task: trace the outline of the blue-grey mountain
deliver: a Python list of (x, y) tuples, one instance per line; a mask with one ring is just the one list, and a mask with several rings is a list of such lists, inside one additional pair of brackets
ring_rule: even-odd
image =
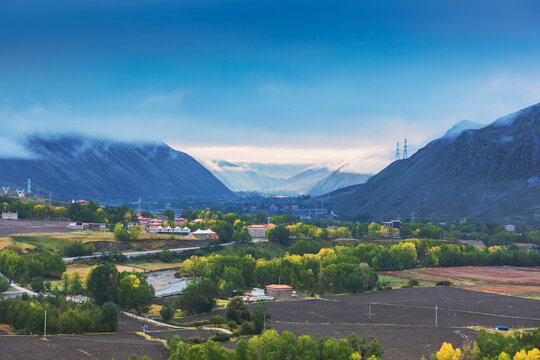
[(408, 159), (395, 161), (382, 171), (371, 178), (353, 194), (337, 202), (336, 208), (339, 213), (350, 216), (368, 215), (372, 218), (409, 217), (414, 213), (415, 217), (433, 218), (439, 220), (467, 218), (472, 219), (508, 221), (516, 223), (533, 220), (540, 221), (540, 103), (504, 117), (485, 127), (451, 132), (440, 138), (431, 142)]
[(15, 188), (26, 188), (27, 179), (31, 177), (34, 193), (40, 190), (40, 195), (47, 196), (52, 192), (54, 198), (68, 200), (75, 198), (126, 201), (142, 198), (146, 201), (153, 200), (196, 199), (231, 199), (236, 196), (208, 170), (188, 154), (173, 149), (163, 143), (141, 143), (118, 142), (70, 135), (68, 136), (47, 137), (31, 136), (26, 139), (24, 145), (34, 156), (30, 158), (13, 159), (0, 159), (0, 185)]

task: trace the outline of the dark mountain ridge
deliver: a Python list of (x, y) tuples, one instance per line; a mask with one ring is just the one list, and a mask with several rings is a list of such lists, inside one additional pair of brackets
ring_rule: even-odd
[(433, 217), (440, 220), (473, 217), (491, 220), (497, 217), (505, 217), (516, 223), (523, 219), (536, 219), (540, 214), (540, 104), (536, 104), (512, 114), (499, 119), (490, 125), (477, 130), (463, 130), (459, 135), (437, 139), (431, 142), (408, 159), (396, 161), (366, 182), (357, 192), (337, 204), (338, 211), (349, 216), (361, 214), (369, 214), (373, 217), (408, 217), (414, 212), (416, 216)]
[(29, 136), (25, 141), (25, 148), (35, 155), (33, 158), (19, 159), (9, 158), (0, 160), (0, 185), (13, 188), (26, 188), (26, 180), (31, 177), (34, 193), (39, 187), (42, 195), (52, 192), (54, 198), (66, 200), (73, 198), (82, 198), (127, 201), (141, 197), (148, 200), (187, 199), (233, 199), (235, 195), (203, 166), (187, 154), (173, 149), (163, 143), (133, 143), (96, 139), (75, 135), (64, 135), (52, 137)]

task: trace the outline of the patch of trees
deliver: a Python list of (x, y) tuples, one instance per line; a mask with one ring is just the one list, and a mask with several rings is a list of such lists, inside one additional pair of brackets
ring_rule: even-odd
[(472, 347), (466, 347), (463, 349), (455, 348), (450, 344), (445, 342), (437, 353), (431, 355), (434, 360), (456, 359), (477, 360), (535, 360), (540, 359), (540, 328), (530, 332), (525, 331), (521, 332), (516, 332), (507, 336), (500, 333), (501, 332), (489, 333), (482, 329), (475, 343)]
[(33, 278), (43, 278), (45, 277), (60, 278), (66, 269), (65, 263), (60, 255), (47, 252), (24, 254), (20, 255), (13, 250), (7, 249), (0, 252), (0, 271), (10, 279), (14, 280), (19, 283), (25, 285), (30, 283)]
[(38, 333), (42, 333), (44, 326), (44, 313), (47, 309), (47, 333), (53, 333), (78, 334), (92, 332), (103, 332), (116, 331), (117, 327), (117, 312), (116, 305), (110, 303), (106, 303), (101, 307), (88, 302), (81, 304), (67, 302), (63, 296), (33, 297), (24, 296), (20, 297), (0, 300), (0, 322), (8, 324), (21, 331)]
[(148, 284), (146, 275), (141, 273), (119, 272), (113, 264), (107, 263), (93, 268), (87, 276), (86, 284), (88, 295), (99, 305), (109, 302), (113, 302), (119, 305), (123, 309), (141, 314), (149, 311), (154, 294), (154, 290), (152, 286)]
[(50, 219), (54, 220), (65, 219), (67, 218), (68, 210), (65, 206), (50, 206), (46, 204), (39, 204), (11, 197), (0, 196), (0, 203), (2, 207), (2, 212), (18, 212), (18, 219)]
[(81, 240), (77, 240), (65, 246), (63, 251), (65, 256), (70, 257), (82, 256), (83, 255), (91, 254), (95, 251), (95, 247), (94, 244), (90, 243), (84, 244)]
[(376, 338), (369, 345), (365, 338), (352, 334), (345, 339), (338, 340), (334, 338), (322, 337), (316, 340), (307, 334), (297, 338), (292, 332), (285, 331), (280, 335), (274, 330), (268, 330), (261, 335), (252, 337), (248, 342), (241, 340), (237, 343), (234, 351), (225, 348), (210, 340), (202, 344), (191, 345), (178, 339), (177, 335), (173, 335), (168, 341), (171, 351), (170, 360), (246, 360), (250, 359), (257, 360), (283, 359), (306, 360), (376, 360), (381, 358), (384, 351)]

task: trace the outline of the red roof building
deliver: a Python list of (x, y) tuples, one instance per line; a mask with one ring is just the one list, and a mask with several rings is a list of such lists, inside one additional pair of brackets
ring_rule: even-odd
[(288, 285), (284, 285), (272, 284), (267, 286), (266, 287), (266, 291), (267, 295), (272, 297), (276, 300), (288, 300), (292, 299), (292, 287)]

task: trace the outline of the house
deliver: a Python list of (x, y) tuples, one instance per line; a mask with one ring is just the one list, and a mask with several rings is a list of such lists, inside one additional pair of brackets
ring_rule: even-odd
[(245, 302), (251, 302), (269, 300), (274, 300), (274, 298), (270, 296), (266, 295), (265, 290), (263, 289), (257, 288), (253, 288), (252, 292), (250, 293), (244, 293), (244, 296), (242, 297)]
[(391, 220), (386, 222), (384, 221), (383, 220), (382, 225), (388, 228), (399, 229), (400, 229), (401, 225), (401, 221), (399, 220)]
[(504, 229), (505, 228), (507, 232), (515, 232), (516, 228), (515, 230), (515, 225), (510, 224), (508, 225), (504, 225)]
[(18, 212), (2, 212), (2, 220), (18, 220)]
[(162, 232), (168, 233), (172, 233), (173, 231), (173, 229), (169, 226), (168, 226), (162, 230), (164, 231)]
[(161, 224), (156, 222), (152, 222), (148, 225), (147, 230), (148, 232), (153, 233), (157, 233), (159, 229), (160, 227), (161, 229)]
[(288, 300), (292, 299), (292, 287), (288, 285), (282, 285), (272, 284), (266, 286), (266, 293), (267, 295), (272, 297), (277, 300)]
[(147, 218), (142, 216), (138, 216), (140, 217), (137, 217), (137, 219), (141, 225), (142, 226), (146, 226), (148, 225), (150, 220)]
[(181, 228), (178, 226), (176, 226), (173, 230), (174, 233), (176, 234), (180, 234), (181, 232)]
[(66, 226), (70, 229), (79, 230), (83, 230), (85, 229), (85, 225), (81, 222), (71, 222)]
[(89, 201), (82, 199), (81, 200), (77, 200), (76, 203), (83, 204), (88, 204), (89, 202)]
[(88, 229), (91, 231), (105, 231), (106, 229), (106, 224), (104, 223), (88, 223)]
[(217, 238), (217, 234), (211, 230), (210, 229), (206, 230), (203, 230), (199, 229), (192, 233), (192, 235), (197, 239), (215, 239)]
[(180, 217), (178, 218), (176, 218), (175, 221), (176, 223), (180, 224), (185, 221), (186, 221), (186, 218)]
[(265, 238), (266, 234), (266, 226), (264, 225), (251, 225), (247, 227), (248, 231), (252, 238)]
[(199, 223), (204, 221), (203, 219), (197, 218), (199, 219), (195, 219), (190, 222), (192, 223)]

